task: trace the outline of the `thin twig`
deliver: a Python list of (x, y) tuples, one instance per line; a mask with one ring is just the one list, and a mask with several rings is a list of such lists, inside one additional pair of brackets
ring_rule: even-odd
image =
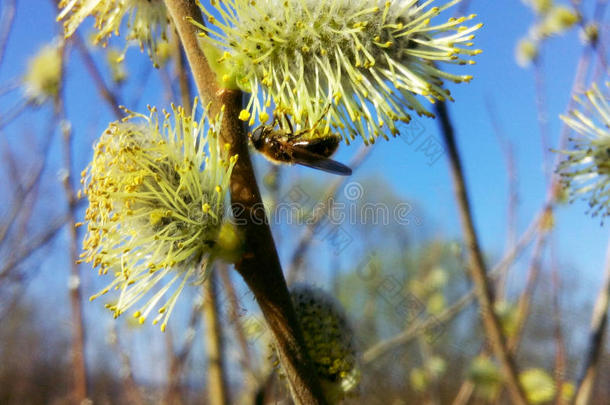
[(203, 313), (205, 328), (205, 340), (207, 364), (208, 399), (211, 405), (228, 405), (230, 402), (226, 379), (226, 369), (224, 359), (224, 349), (222, 332), (222, 328), (219, 316), (219, 312), (217, 282), (217, 275), (213, 270), (204, 284)]
[(456, 12), (456, 15), (465, 15), (470, 5), (471, 1), (472, 0), (464, 0), (459, 3), (459, 7)]
[(554, 370), (555, 386), (558, 387), (555, 398), (555, 405), (561, 405), (565, 403), (564, 396), (560, 390), (564, 383), (566, 367), (566, 350), (565, 341), (562, 328), (562, 318), (560, 301), (561, 283), (559, 265), (557, 262), (557, 256), (553, 240), (551, 240), (550, 245), (551, 264), (552, 286), (553, 316), (555, 351), (555, 359)]
[(591, 47), (597, 51), (599, 59), (598, 69), (604, 72), (607, 71), (607, 64), (605, 54), (605, 48), (602, 42), (602, 36), (604, 32), (604, 27), (602, 23), (603, 21), (605, 12), (608, 4), (608, 0), (597, 0), (593, 9), (592, 17), (591, 19), (587, 19), (583, 12), (581, 0), (571, 0), (572, 7), (576, 10), (580, 18), (578, 22), (582, 31), (586, 30), (588, 26), (596, 25), (598, 29), (598, 36), (595, 42), (590, 43)]
[(541, 269), (542, 265), (542, 259), (545, 247), (548, 240), (549, 234), (548, 230), (542, 229), (538, 234), (534, 247), (527, 277), (526, 285), (521, 293), (517, 306), (517, 310), (515, 331), (508, 341), (508, 346), (512, 353), (516, 353), (524, 331), (525, 325), (530, 313), (530, 305)]
[(173, 79), (170, 75), (167, 66), (161, 66), (158, 70), (159, 76), (163, 85), (164, 89), (164, 99), (169, 103), (174, 102), (178, 99), (178, 95), (174, 88), (173, 83)]
[(538, 57), (534, 62), (534, 68), (535, 88), (536, 94), (535, 98), (537, 111), (537, 120), (539, 128), (539, 133), (542, 150), (543, 162), (543, 172), (547, 178), (550, 176), (552, 168), (551, 163), (550, 149), (551, 145), (550, 138), (550, 133), (545, 92), (544, 72), (542, 58)]
[(589, 340), (589, 345), (586, 358), (583, 376), (581, 378), (577, 387), (574, 402), (575, 405), (589, 405), (599, 367), (604, 347), (608, 318), (608, 307), (610, 299), (610, 239), (609, 241), (606, 254), (606, 260), (604, 280), (603, 284), (598, 296), (593, 310)]
[(0, 115), (0, 130), (5, 128), (7, 126), (14, 120), (17, 118), (29, 108), (27, 107), (31, 107), (31, 103), (25, 98), (20, 98), (18, 102), (13, 106), (4, 114)]
[[(516, 165), (514, 151), (512, 144), (505, 134), (501, 126), (491, 99), (487, 97), (486, 102), (486, 107), (494, 132), (504, 156), (507, 175), (507, 182), (508, 186), (507, 221), (506, 252), (510, 252), (517, 243), (517, 219), (518, 197), (518, 178), (516, 172)], [(475, 388), (475, 384), (469, 377), (463, 380), (451, 405), (466, 405), (470, 400)], [(502, 272), (498, 273), (497, 279), (495, 283), (498, 299), (504, 299), (506, 292), (506, 284), (511, 265), (507, 265)], [(479, 352), (479, 355), (489, 356), (489, 346), (484, 344)], [(494, 277), (494, 270), (489, 276)]]
[(117, 96), (109, 87), (105, 82), (99, 70), (82, 39), (78, 33), (74, 33), (71, 38), (80, 53), (86, 69), (93, 80), (98, 92), (106, 102), (108, 106), (113, 112), (117, 119), (123, 118), (125, 114), (119, 107), (120, 103)]
[(4, 278), (8, 276), (11, 270), (35, 253), (40, 248), (54, 238), (65, 225), (69, 218), (67, 214), (66, 214), (50, 222), (44, 231), (31, 238), (22, 244), (22, 249), (15, 248), (16, 254), (4, 263), (4, 264), (0, 269), (0, 282)]
[[(451, 320), (467, 307), (475, 299), (475, 289), (472, 288), (460, 298), (438, 315), (429, 317), (411, 324), (407, 329), (386, 340), (377, 343), (365, 351), (363, 355), (363, 362), (366, 364), (381, 358), (385, 354), (398, 347), (409, 343), (420, 334), (434, 328), (443, 327), (443, 325)], [(504, 272), (506, 268), (512, 264), (520, 254), (529, 244), (536, 232), (542, 214), (538, 214), (527, 229), (522, 235), (511, 251), (506, 254), (503, 258), (493, 269), (490, 274), (490, 277), (495, 278)]]
[(245, 252), (241, 261), (236, 264), (236, 268), (254, 295), (274, 337), (276, 347), (295, 402), (299, 404), (325, 404), (326, 401), (305, 347), (304, 340), (293, 308), (270, 229), (261, 209), (262, 201), (249, 155), (246, 134), (243, 123), (239, 121), (238, 116), (242, 108), (242, 94), (238, 91), (224, 90), (220, 88), (199, 44), (196, 27), (190, 23), (189, 18), (202, 23), (201, 13), (194, 0), (164, 0), (170, 15), (177, 29), (188, 60), (196, 86), (204, 104), (211, 102), (209, 114), (213, 117), (224, 107), (224, 112), (221, 133), (223, 139), (229, 146), (228, 154), (239, 156), (231, 176), (231, 198), (233, 210), (244, 236), (245, 244)]
[(125, 394), (129, 404), (138, 405), (144, 405), (145, 403), (141, 392), (135, 380), (131, 363), (131, 360), (128, 353), (122, 348), (119, 338), (119, 333), (116, 326), (117, 322), (112, 322), (111, 324), (110, 339), (109, 340), (114, 349), (114, 352), (119, 354), (121, 364), (123, 389), (125, 390)]
[(165, 396), (165, 403), (170, 404), (175, 403), (179, 401), (180, 393), (180, 378), (194, 344), (195, 331), (201, 317), (203, 302), (193, 306), (184, 340), (180, 349), (175, 354), (171, 337), (171, 333), (168, 334), (167, 342), (168, 352), (170, 359), (168, 374), (168, 379)]
[[(69, 246), (70, 280), (68, 284), (72, 319), (72, 347), (73, 389), (72, 398), (75, 404), (81, 404), (87, 397), (87, 371), (85, 357), (85, 337), (82, 302), (82, 291), (79, 267), (77, 263), (78, 257), (78, 238), (76, 226), (76, 220), (77, 198), (72, 183), (72, 147), (73, 133), (64, 108), (63, 88), (61, 88), (55, 100), (55, 114), (59, 121), (62, 135), (62, 149), (65, 174), (62, 179), (68, 207), (68, 217), (67, 226), (69, 238)], [(62, 64), (67, 55), (66, 49), (62, 47)]]
[(134, 84), (134, 90), (131, 92), (132, 96), (129, 102), (129, 107), (134, 109), (138, 107), (147, 88), (147, 84), (151, 77), (154, 69), (151, 65), (150, 61), (147, 60), (142, 66), (138, 73), (137, 78), (136, 84)]
[[(327, 188), (322, 199), (324, 209), (315, 210), (313, 217), (308, 224), (292, 254), (287, 273), (287, 282), (289, 285), (296, 281), (298, 277), (298, 273), (303, 263), (307, 251), (310, 246), (318, 228), (320, 221), (328, 215), (328, 211), (330, 207), (329, 201), (334, 198), (338, 190), (346, 181), (346, 177), (341, 177), (334, 180)], [(354, 172), (359, 167), (373, 149), (372, 146), (363, 145), (352, 159), (349, 165)]]
[(488, 277), (486, 266), (475, 229), (460, 157), (457, 148), (454, 132), (445, 103), (438, 102), (435, 109), (440, 121), (441, 130), (446, 144), (457, 201), (464, 235), (470, 255), (470, 273), (475, 286), (476, 294), (480, 305), (484, 328), (492, 346), (495, 354), (500, 362), (513, 403), (518, 405), (527, 404), (527, 399), (519, 381), (517, 367), (513, 357), (508, 350), (506, 339), (503, 333), (500, 321), (494, 309), (494, 299), (492, 287)]
[[(7, 164), (9, 173), (8, 178), (9, 182), (14, 183), (12, 189), (14, 194), (18, 199), (13, 199), (11, 210), (0, 237), (0, 245), (9, 242), (10, 246), (4, 246), (8, 256), (2, 259), (8, 261), (12, 260), (15, 254), (15, 250), (26, 237), (37, 200), (40, 184), (42, 168), (49, 155), (49, 147), (42, 147), (44, 152), (41, 157), (34, 155), (34, 161), (43, 161), (35, 171), (34, 175), (28, 174), (28, 180), (23, 182), (19, 173), (22, 169), (18, 162), (22, 160), (16, 158), (7, 143), (4, 155)], [(13, 312), (16, 305), (23, 297), (23, 293), (27, 288), (27, 281), (35, 276), (36, 270), (32, 269), (26, 273), (18, 271), (20, 267), (13, 267), (11, 272), (0, 285), (12, 295), (12, 299), (8, 299), (8, 294), (0, 294), (4, 301), (9, 301), (0, 312), (0, 324), (6, 314)], [(50, 120), (50, 128), (43, 144), (48, 144), (53, 137), (57, 122), (53, 116)], [(5, 239), (14, 223), (14, 230), (11, 234), (10, 239)], [(36, 145), (34, 140), (26, 138), (29, 144)], [(41, 267), (35, 265), (35, 269)]]
[[(15, 203), (21, 207), (18, 211), (18, 218), (15, 218), (15, 232), (11, 237), (11, 241), (19, 243), (19, 241), (23, 240), (27, 234), (30, 221), (34, 212), (34, 208), (38, 200), (38, 196), (40, 189), (41, 182), (40, 180), (41, 176), (36, 180), (34, 184), (27, 193), (23, 193), (23, 188), (20, 181), (19, 170), (19, 166), (13, 155), (9, 153), (9, 162), (11, 169), (11, 177), (17, 183), (15, 194), (19, 194), (24, 197)], [(46, 152), (41, 160), (46, 160), (49, 155), (48, 149), (44, 149)], [(52, 138), (52, 134), (49, 134), (46, 142)], [(36, 144), (31, 138), (29, 143), (33, 145)], [(56, 119), (51, 119), (50, 122), (54, 123)]]
[[(2, 244), (22, 209), (24, 208), (23, 202), (40, 182), (43, 173), (48, 159), (49, 153), (48, 143), (52, 137), (51, 133), (45, 142), (44, 153), (42, 159), (37, 159), (39, 162), (37, 166), (29, 176), (28, 180), (23, 185), (19, 183), (18, 184), (10, 205), (10, 211), (6, 217), (2, 219), (2, 223), (0, 226), (0, 244)], [(10, 163), (13, 161), (9, 146), (5, 145), (6, 151), (5, 160)], [(52, 120), (55, 124), (55, 119)], [(12, 175), (11, 178), (16, 177)]]
[(0, 23), (1, 30), (0, 33), (0, 66), (1, 66), (5, 56), (6, 47), (11, 30), (13, 26), (16, 9), (16, 0), (6, 0), (5, 4), (2, 10), (2, 16), (4, 17)]
[[(593, 51), (591, 47), (585, 47), (579, 59), (571, 89), (570, 98), (565, 112), (568, 113), (576, 107), (577, 102), (573, 95), (583, 91), (587, 72), (589, 68)], [(560, 132), (560, 136), (559, 149), (566, 149), (569, 138), (571, 127), (566, 124), (563, 120)]]
[(4, 83), (0, 84), (0, 96), (1, 96), (16, 90), (20, 88), (21, 84), (21, 82), (19, 78), (13, 78), (8, 80)]
[(187, 63), (180, 43), (180, 39), (176, 31), (172, 31), (170, 43), (173, 56), (175, 71), (175, 75), (178, 80), (183, 108), (187, 111), (190, 111), (193, 98), (188, 75), (185, 64)]
[(229, 315), (229, 319), (233, 327), (241, 352), (241, 364), (250, 375), (254, 375), (254, 372), (251, 355), (246, 336), (240, 317), (240, 306), (235, 289), (229, 275), (228, 266), (222, 262), (221, 264), (217, 265), (223, 287), (226, 294), (229, 305), (228, 311)]
[[(495, 108), (489, 97), (486, 101), (486, 108), (495, 134), (504, 156), (507, 175), (507, 192), (508, 196), (507, 211), (507, 223), (506, 252), (510, 252), (514, 247), (517, 242), (517, 227), (518, 219), (517, 215), (519, 199), (518, 190), (518, 179), (516, 167), (516, 160), (514, 150), (514, 146), (506, 136), (497, 116)], [(507, 278), (511, 266), (506, 266), (506, 271), (501, 274), (496, 284), (498, 297), (504, 297)]]
[[(526, 285), (521, 293), (517, 303), (516, 320), (513, 334), (508, 338), (508, 345), (511, 355), (516, 356), (524, 332), (525, 326), (530, 314), (531, 303), (532, 299), (542, 266), (542, 258), (546, 244), (550, 235), (550, 231), (547, 227), (549, 218), (543, 219), (540, 230), (538, 233), (536, 241), (534, 245), (532, 256), (528, 270)], [(497, 403), (502, 395), (503, 387), (500, 387), (496, 392), (493, 398), (492, 402)]]

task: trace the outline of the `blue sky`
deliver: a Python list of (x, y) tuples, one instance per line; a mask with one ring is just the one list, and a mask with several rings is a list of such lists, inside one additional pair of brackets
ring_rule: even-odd
[[(519, 191), (518, 224), (521, 233), (541, 207), (545, 197), (547, 179), (542, 169), (543, 150), (540, 139), (535, 97), (534, 70), (520, 68), (515, 63), (514, 50), (517, 40), (526, 34), (534, 19), (530, 10), (520, 1), (473, 0), (469, 11), (479, 15), (474, 21), (484, 23), (484, 27), (476, 33), (475, 45), (484, 52), (476, 58), (476, 65), (458, 68), (460, 72), (471, 74), (475, 77), (471, 84), (448, 85), (456, 101), (449, 106), (455, 124), (478, 231), (486, 252), (496, 257), (503, 251), (506, 231), (507, 179), (505, 161), (486, 108), (487, 101), (495, 107), (497, 118), (507, 138), (515, 147)], [(444, 157), (430, 167), (424, 154), (402, 140), (396, 139), (389, 142), (380, 141), (371, 156), (350, 181), (357, 181), (367, 178), (382, 178), (393, 186), (405, 200), (415, 202), (430, 232), (450, 238), (460, 238), (460, 227), (454, 201), (448, 168)], [(578, 202), (558, 208), (555, 237), (560, 263), (578, 272), (577, 277), (592, 298), (596, 294), (601, 280), (608, 229), (600, 226), (599, 220), (585, 215), (586, 203)], [(91, 157), (91, 143), (114, 117), (109, 109), (98, 97), (77, 53), (74, 49), (67, 70), (67, 107), (78, 141), (75, 145), (74, 170), (79, 173)], [(0, 84), (19, 76), (33, 54), (59, 31), (51, 1), (20, 1), (16, 21), (0, 71)], [(558, 115), (565, 111), (581, 47), (576, 31), (572, 30), (569, 34), (547, 41), (543, 56), (543, 65), (546, 105), (552, 145), (556, 145), (561, 124)], [(45, 126), (49, 112), (43, 109), (1, 131), (13, 146), (21, 144), (26, 121), (28, 130), (41, 131)], [(67, 274), (58, 281), (54, 268), (67, 263), (65, 258), (59, 257), (43, 264), (43, 271), (31, 287), (30, 294), (47, 294), (49, 284), (57, 286), (65, 285)], [(142, 111), (147, 103), (159, 105), (160, 81), (154, 72), (145, 88), (140, 105), (127, 104), (129, 108)], [(148, 59), (134, 47), (128, 50), (127, 62), (132, 76), (141, 76), (147, 71)], [(297, 167), (284, 171), (287, 180), (310, 176), (321, 182), (329, 182), (333, 177)], [(432, 136), (440, 140), (436, 121), (418, 117), (416, 125), (421, 125), (423, 137)], [(93, 280), (94, 272), (84, 270), (85, 296), (92, 294), (99, 283)], [(335, 158), (347, 162), (359, 145), (357, 141), (351, 146), (342, 148)], [(0, 101), (0, 114), (16, 103), (16, 97), (1, 96)], [(54, 172), (48, 174), (49, 190), (61, 190)], [(56, 306), (66, 308), (65, 296), (48, 297)], [(59, 151), (53, 151), (51, 166), (56, 171), (59, 166)], [(127, 87), (121, 94), (129, 95), (133, 88)], [(99, 63), (103, 64), (99, 53), (93, 52)], [(514, 279), (515, 286), (521, 286), (522, 280)], [(61, 206), (55, 201), (47, 201), (50, 205)], [(63, 234), (56, 247), (65, 241)], [(119, 47), (123, 42), (114, 40)]]

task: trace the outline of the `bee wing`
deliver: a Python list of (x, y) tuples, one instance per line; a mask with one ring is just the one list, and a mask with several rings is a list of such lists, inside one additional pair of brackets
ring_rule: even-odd
[(352, 169), (345, 165), (339, 162), (311, 152), (297, 146), (292, 146), (292, 155), (294, 163), (320, 170), (330, 173), (344, 176), (348, 176), (352, 174)]

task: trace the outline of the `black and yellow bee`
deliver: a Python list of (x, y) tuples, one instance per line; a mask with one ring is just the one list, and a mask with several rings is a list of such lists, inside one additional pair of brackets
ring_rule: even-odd
[(330, 158), (337, 149), (341, 141), (341, 135), (331, 134), (317, 137), (305, 136), (315, 131), (321, 120), (317, 121), (312, 127), (295, 132), (288, 118), (284, 118), (290, 128), (283, 128), (280, 120), (275, 117), (273, 125), (261, 125), (254, 130), (250, 136), (253, 146), (270, 161), (277, 164), (298, 164), (339, 175), (348, 176), (352, 174), (352, 170), (345, 165)]

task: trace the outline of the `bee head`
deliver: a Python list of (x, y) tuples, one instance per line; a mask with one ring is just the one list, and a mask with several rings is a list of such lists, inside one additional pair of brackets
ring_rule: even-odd
[(257, 150), (261, 149), (264, 143), (264, 136), (266, 132), (265, 130), (265, 126), (261, 125), (254, 130), (250, 137), (253, 145)]

